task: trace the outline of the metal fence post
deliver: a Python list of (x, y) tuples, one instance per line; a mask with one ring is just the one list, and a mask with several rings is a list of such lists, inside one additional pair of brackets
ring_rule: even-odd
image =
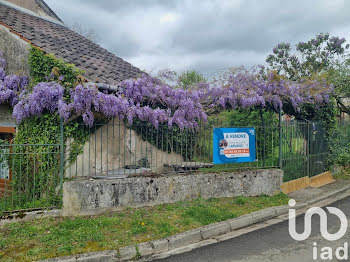
[(279, 166), (282, 170), (282, 114), (281, 110), (282, 110), (280, 107), (279, 112)]
[(310, 123), (311, 122), (307, 121), (307, 140), (306, 157), (306, 161), (307, 161), (306, 165), (307, 171), (306, 169), (307, 173), (307, 176), (310, 177)]
[(263, 153), (262, 151), (263, 157), (263, 167), (266, 167), (266, 128), (265, 124), (264, 117), (262, 110), (262, 108), (260, 108), (260, 114), (261, 122), (263, 130), (263, 134), (264, 138), (263, 143)]
[(62, 117), (60, 119), (60, 190), (62, 194), (63, 186), (64, 168), (64, 133), (64, 121)]

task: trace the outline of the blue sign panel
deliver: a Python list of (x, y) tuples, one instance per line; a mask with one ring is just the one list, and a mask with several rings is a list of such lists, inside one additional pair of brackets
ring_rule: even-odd
[(213, 160), (214, 164), (236, 163), (247, 162), (254, 162), (256, 158), (255, 137), (255, 128), (215, 128), (214, 130), (213, 137), (214, 141), (213, 142)]

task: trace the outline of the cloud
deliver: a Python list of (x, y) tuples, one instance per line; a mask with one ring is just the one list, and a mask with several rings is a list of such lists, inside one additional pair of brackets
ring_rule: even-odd
[(349, 38), (350, 21), (348, 17), (350, 10), (350, 1), (336, 0), (313, 0), (309, 1), (299, 0), (292, 1), (272, 0), (268, 1), (248, 0), (152, 0), (145, 1), (131, 0), (111, 1), (107, 0), (45, 0), (66, 23), (70, 24), (77, 22), (96, 31), (99, 36), (101, 45), (126, 60), (147, 71), (165, 68), (181, 71), (195, 69), (205, 74), (210, 75), (224, 68), (240, 65), (251, 66), (255, 64), (263, 64), (266, 56), (276, 44), (283, 41), (295, 43), (306, 40), (320, 32), (328, 32)]
[(160, 70), (165, 69), (169, 69), (181, 72), (185, 69), (198, 69), (199, 67), (202, 73), (209, 77), (221, 71), (231, 67), (238, 67), (243, 65), (249, 68), (255, 65), (257, 60), (263, 61), (268, 54), (262, 54), (251, 51), (243, 51), (215, 50), (206, 54), (198, 53), (174, 54), (165, 54), (163, 53), (147, 55), (149, 54), (142, 54), (134, 57), (130, 57), (129, 61), (149, 73), (156, 73)]

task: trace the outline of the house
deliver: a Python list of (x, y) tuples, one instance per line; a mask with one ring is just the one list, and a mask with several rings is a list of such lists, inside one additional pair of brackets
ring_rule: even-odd
[(27, 54), (26, 50), (30, 44), (38, 47), (48, 53), (52, 53), (70, 63), (74, 64), (79, 68), (85, 71), (83, 76), (89, 81), (95, 83), (103, 83), (111, 85), (116, 85), (123, 80), (136, 77), (141, 74), (140, 70), (132, 65), (82, 36), (66, 27), (54, 12), (41, 0), (0, 0), (0, 12), (1, 38), (0, 47), (4, 49), (5, 54), (9, 64), (8, 73), (23, 72), (28, 74), (28, 68), (23, 62)]
[[(62, 21), (43, 0), (0, 0), (0, 48), (4, 53), (7, 63), (7, 74), (29, 74), (28, 60), (29, 48), (33, 45), (48, 53), (53, 53), (56, 57), (61, 58), (66, 62), (73, 64), (84, 71), (83, 76), (86, 82), (93, 83), (103, 88), (116, 87), (121, 81), (139, 76), (142, 72), (141, 70), (84, 37), (66, 27)], [(183, 158), (178, 155), (166, 153), (145, 141), (134, 131), (125, 128), (124, 123), (114, 119), (108, 126), (103, 126), (91, 135), (89, 140), (84, 147), (82, 154), (77, 157), (76, 161), (67, 168), (67, 176), (87, 176), (91, 174), (105, 174), (109, 171), (122, 169), (126, 166), (133, 166), (136, 170), (138, 162), (143, 161), (148, 162), (147, 168), (161, 170), (171, 159), (176, 162), (181, 162)], [(16, 125), (7, 106), (2, 105), (0, 109), (0, 132), (8, 132), (10, 127), (13, 133)], [(71, 141), (66, 141), (68, 150)]]

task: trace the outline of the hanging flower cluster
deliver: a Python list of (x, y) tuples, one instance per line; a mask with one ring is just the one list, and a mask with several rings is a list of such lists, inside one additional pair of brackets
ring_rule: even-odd
[(100, 113), (107, 117), (118, 117), (121, 119), (127, 119), (130, 124), (136, 119), (143, 121), (151, 122), (156, 128), (160, 124), (166, 123), (171, 127), (174, 123), (181, 128), (192, 128), (197, 127), (200, 120), (206, 120), (206, 115), (203, 111), (199, 98), (196, 92), (192, 92), (179, 89), (174, 89), (158, 80), (146, 75), (144, 75), (135, 80), (127, 80), (121, 83), (120, 92), (113, 94), (109, 94), (98, 91), (95, 87), (78, 85), (77, 87), (71, 90), (71, 103), (66, 103), (62, 100), (59, 101), (59, 113), (66, 119), (73, 115), (82, 116), (85, 123), (90, 126), (94, 123), (94, 112)]
[(2, 104), (6, 103), (11, 105), (12, 106), (16, 105), (18, 103), (20, 95), (24, 92), (29, 82), (28, 76), (6, 75), (5, 69), (6, 65), (6, 61), (4, 58), (3, 52), (0, 51), (0, 104)]
[(27, 77), (12, 75), (7, 76), (5, 71), (6, 61), (0, 52), (0, 103), (9, 103), (13, 108), (13, 114), (18, 123), (33, 116), (40, 116), (44, 111), (56, 112), (66, 120), (73, 116), (81, 116), (86, 125), (92, 126), (94, 122), (94, 113), (99, 113), (108, 118), (117, 117), (121, 119), (126, 119), (131, 124), (135, 119), (150, 122), (157, 128), (160, 124), (166, 124), (170, 127), (176, 125), (182, 129), (198, 127), (198, 121), (206, 121), (208, 109), (245, 108), (270, 106), (279, 111), (285, 103), (292, 104), (297, 111), (303, 103), (327, 103), (331, 88), (327, 83), (314, 80), (298, 83), (286, 80), (273, 73), (269, 73), (263, 77), (261, 75), (245, 71), (237, 73), (228, 74), (223, 81), (217, 81), (213, 83), (201, 83), (193, 90), (185, 90), (173, 87), (158, 79), (145, 74), (137, 79), (124, 80), (120, 85), (119, 91), (113, 94), (101, 92), (94, 86), (88, 85), (79, 85), (70, 90), (69, 102), (64, 96), (64, 89), (58, 82), (42, 82), (33, 87), (31, 92), (27, 91), (28, 81)]
[(333, 89), (326, 81), (310, 80), (304, 80), (298, 83), (293, 81), (287, 80), (279, 76), (273, 72), (269, 72), (263, 77), (259, 74), (252, 73), (252, 72), (245, 71), (241, 72), (228, 74), (223, 80), (217, 81), (213, 84), (202, 84), (201, 89), (201, 95), (203, 102), (207, 101), (209, 108), (234, 108), (269, 107), (277, 111), (281, 109), (284, 104), (291, 104), (296, 112), (299, 111), (301, 106), (306, 103), (317, 104), (328, 103), (329, 96)]
[(58, 102), (62, 99), (64, 92), (64, 88), (59, 84), (55, 82), (49, 82), (47, 83), (39, 83), (38, 85), (34, 86), (32, 92), (27, 94), (22, 93), (18, 103), (14, 105), (13, 110), (13, 115), (18, 123), (22, 122), (24, 119), (29, 118), (33, 116), (39, 116), (46, 110), (53, 113), (57, 111), (58, 107)]

